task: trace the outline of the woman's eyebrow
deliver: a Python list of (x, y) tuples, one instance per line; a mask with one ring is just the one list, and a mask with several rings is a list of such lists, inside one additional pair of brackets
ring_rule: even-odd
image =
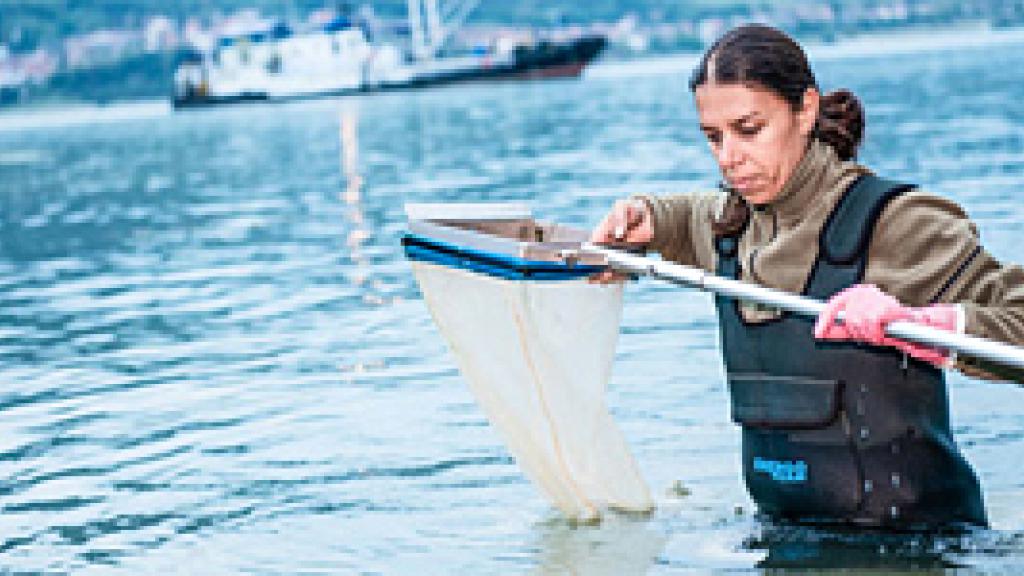
[[(756, 111), (752, 111), (738, 118), (728, 121), (728, 124), (734, 126), (741, 125), (747, 122), (758, 119), (760, 115), (760, 113)], [(719, 130), (714, 126), (701, 123), (699, 126), (700, 130), (707, 132), (708, 131)]]
[(753, 111), (749, 113), (731, 121), (729, 123), (733, 125), (740, 125), (752, 120), (756, 120), (759, 115), (758, 111)]

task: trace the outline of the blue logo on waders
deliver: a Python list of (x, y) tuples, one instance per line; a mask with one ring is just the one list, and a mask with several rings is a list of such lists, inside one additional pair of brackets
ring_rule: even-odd
[(806, 481), (808, 468), (806, 462), (800, 460), (784, 461), (766, 459), (759, 457), (754, 457), (753, 462), (753, 469), (756, 471), (766, 473), (775, 481), (785, 483), (797, 483)]

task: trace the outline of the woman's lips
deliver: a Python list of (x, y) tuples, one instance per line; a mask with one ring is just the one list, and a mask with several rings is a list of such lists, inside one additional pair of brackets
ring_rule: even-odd
[(734, 188), (739, 189), (748, 189), (752, 187), (755, 183), (756, 179), (755, 177), (730, 177), (730, 183)]

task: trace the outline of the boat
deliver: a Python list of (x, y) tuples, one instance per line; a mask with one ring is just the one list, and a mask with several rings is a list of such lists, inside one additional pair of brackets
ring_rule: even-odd
[(600, 35), (586, 35), (566, 40), (541, 40), (528, 43), (496, 42), (494, 46), (464, 54), (449, 54), (443, 50), (453, 28), (441, 26), (438, 16), (437, 0), (409, 0), (409, 42), (407, 46), (371, 41), (367, 23), (340, 16), (314, 30), (297, 32), (285, 23), (278, 23), (265, 30), (218, 39), (215, 47), (206, 53), (193, 52), (182, 57), (175, 70), (172, 102), (176, 109), (252, 101), (279, 101), (427, 87), (460, 82), (505, 79), (523, 79), (578, 76), (606, 47), (607, 39)]

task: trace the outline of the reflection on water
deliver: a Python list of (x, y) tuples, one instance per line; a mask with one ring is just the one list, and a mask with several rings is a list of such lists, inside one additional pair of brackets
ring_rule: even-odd
[(538, 566), (534, 572), (538, 575), (575, 574), (586, 574), (592, 576), (630, 576), (646, 574), (661, 552), (667, 538), (658, 525), (645, 519), (642, 515), (628, 516), (610, 514), (598, 525), (573, 525), (561, 519), (553, 519), (536, 525), (539, 541)]
[[(940, 571), (959, 565), (978, 572), (1013, 573), (1024, 560), (1024, 513), (1019, 464), (1024, 445), (1020, 389), (953, 377), (951, 391), (954, 432), (982, 480), (993, 530), (946, 538), (880, 538), (763, 527), (754, 517), (740, 479), (737, 431), (729, 420), (711, 302), (707, 296), (648, 281), (629, 286), (609, 403), (654, 491), (682, 483), (649, 518), (615, 517), (598, 526), (574, 526), (555, 518), (520, 472), (468, 394), (421, 300), (399, 246), (406, 202), (528, 201), (540, 217), (587, 227), (624, 193), (671, 192), (711, 186), (718, 179), (697, 125), (683, 72), (644, 76), (595, 75), (580, 81), (487, 85), (332, 100), (169, 113), (128, 107), (107, 109), (103, 120), (41, 121), (19, 127), (0, 117), (0, 439), (0, 563), (12, 572), (137, 573), (640, 574), (813, 570)], [(1024, 172), (1023, 52), (995, 44), (984, 50), (823, 59), (818, 70), (823, 88), (850, 87), (866, 100), (869, 135), (862, 159), (882, 173), (957, 198), (978, 221), (985, 244), (999, 257), (1019, 260)]]
[(363, 181), (359, 171), (358, 142), (358, 104), (349, 105), (346, 103), (341, 106), (339, 117), (339, 128), (341, 159), (341, 169), (346, 185), (340, 196), (341, 200), (349, 207), (346, 213), (346, 220), (350, 223), (346, 244), (349, 250), (349, 257), (353, 265), (352, 280), (355, 285), (369, 288), (363, 296), (365, 302), (380, 304), (384, 301), (372, 292), (372, 281), (369, 274), (370, 268), (367, 259), (362, 250), (362, 245), (371, 238), (371, 233), (366, 227), (364, 215), (360, 205)]

